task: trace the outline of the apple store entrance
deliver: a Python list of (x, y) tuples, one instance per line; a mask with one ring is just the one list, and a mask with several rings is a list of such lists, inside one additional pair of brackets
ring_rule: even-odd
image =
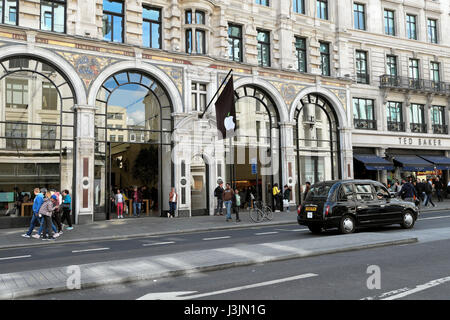
[(230, 143), (228, 139), (224, 140), (227, 166), (227, 176), (231, 176), (234, 186), (238, 189), (241, 196), (241, 204), (247, 209), (252, 193), (255, 198), (259, 195), (259, 200), (273, 207), (274, 203), (272, 192), (273, 185), (277, 182), (279, 187), (281, 182), (280, 153), (280, 140), (279, 119), (275, 105), (270, 97), (257, 86), (246, 85), (235, 90), (236, 122), (236, 134), (232, 141), (231, 146), (234, 152), (230, 153)]

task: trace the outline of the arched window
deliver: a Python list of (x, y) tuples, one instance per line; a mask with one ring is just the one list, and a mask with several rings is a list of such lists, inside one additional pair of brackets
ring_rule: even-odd
[(26, 56), (16, 56), (0, 60), (0, 195), (5, 201), (0, 201), (8, 204), (0, 209), (0, 216), (4, 216), (4, 212), (14, 208), (14, 203), (26, 203), (8, 213), (24, 216), (31, 214), (30, 208), (26, 201), (34, 198), (33, 189), (37, 187), (57, 190), (66, 189), (72, 192), (74, 165), (74, 139), (75, 117), (73, 107), (76, 102), (73, 88), (68, 79), (63, 73), (46, 61)]
[(96, 102), (97, 108), (95, 120), (96, 154), (95, 174), (96, 184), (96, 191), (94, 200), (96, 212), (106, 212), (106, 219), (111, 218), (112, 210), (105, 205), (109, 193), (115, 193), (117, 189), (122, 189), (126, 196), (132, 186), (145, 186), (146, 211), (148, 203), (148, 214), (159, 212), (164, 208), (157, 205), (160, 201), (163, 194), (170, 192), (170, 187), (173, 182), (172, 176), (171, 154), (173, 121), (171, 116), (172, 110), (172, 104), (166, 91), (159, 81), (151, 76), (135, 70), (128, 70), (114, 74), (105, 81), (98, 92)]
[[(300, 186), (304, 186), (307, 181), (313, 184), (320, 181), (331, 180), (340, 178), (339, 165), (339, 151), (338, 128), (337, 118), (333, 109), (329, 102), (323, 97), (317, 94), (308, 94), (301, 99), (297, 107), (295, 115), (296, 126), (295, 127), (295, 133), (297, 161), (297, 190), (300, 191)], [(298, 204), (300, 199), (297, 199)]]
[[(235, 89), (236, 122), (236, 135), (233, 140), (232, 144), (234, 148), (234, 159), (229, 159), (229, 147), (227, 139), (224, 142), (227, 154), (228, 169), (227, 176), (230, 176), (238, 189), (243, 190), (253, 189), (254, 195), (258, 192), (260, 197), (265, 203), (272, 204), (272, 194), (271, 189), (275, 183), (281, 184), (280, 145), (279, 115), (274, 102), (261, 88), (251, 85), (246, 85)], [(258, 189), (257, 189), (255, 169), (252, 163), (257, 163), (258, 181)]]

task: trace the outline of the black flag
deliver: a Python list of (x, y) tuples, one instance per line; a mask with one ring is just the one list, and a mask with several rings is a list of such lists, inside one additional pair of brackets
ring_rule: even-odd
[(227, 138), (233, 137), (235, 135), (236, 125), (236, 116), (234, 98), (234, 93), (233, 76), (231, 75), (230, 79), (215, 103), (216, 111), (216, 116), (217, 126), (218, 130), (222, 133), (222, 139)]

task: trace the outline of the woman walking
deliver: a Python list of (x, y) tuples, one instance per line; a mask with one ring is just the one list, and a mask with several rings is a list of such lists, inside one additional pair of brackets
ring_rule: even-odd
[(233, 210), (236, 215), (236, 222), (240, 222), (239, 215), (239, 211), (241, 203), (241, 198), (239, 194), (239, 190), (237, 188), (235, 191), (235, 194), (232, 200)]
[(62, 192), (63, 198), (62, 209), (62, 213), (63, 213), (61, 222), (63, 223), (63, 222), (67, 221), (67, 224), (70, 226), (65, 228), (67, 229), (65, 230), (71, 230), (73, 229), (70, 215), (71, 211), (71, 197), (68, 190), (67, 189)]
[(55, 239), (52, 228), (52, 215), (54, 208), (54, 203), (51, 199), (51, 195), (52, 196), (50, 192), (46, 192), (44, 201), (39, 211), (39, 215), (42, 215), (43, 219), (43, 223), (42, 240), (55, 240)]
[(115, 196), (115, 202), (117, 213), (117, 215), (118, 219), (122, 218), (123, 220), (124, 202), (125, 200), (123, 195), (120, 191), (120, 189), (117, 189), (117, 193)]

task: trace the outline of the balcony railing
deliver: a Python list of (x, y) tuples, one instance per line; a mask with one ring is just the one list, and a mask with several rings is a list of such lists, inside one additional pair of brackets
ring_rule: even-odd
[(434, 135), (435, 134), (448, 134), (448, 126), (446, 125), (439, 125), (433, 124), (432, 126)]
[(354, 125), (355, 129), (362, 129), (371, 130), (375, 130), (377, 129), (376, 120), (357, 119), (354, 119)]
[(403, 132), (405, 132), (405, 126), (404, 122), (399, 122), (387, 121), (387, 123), (388, 131)]
[(410, 126), (411, 132), (416, 133), (426, 133), (427, 131), (427, 125), (422, 123), (410, 123)]
[(450, 83), (441, 82), (437, 81), (422, 79), (417, 79), (406, 77), (395, 76), (387, 75), (382, 75), (380, 78), (380, 88), (390, 88), (407, 89), (411, 90), (420, 91), (430, 92), (443, 94), (450, 95)]

